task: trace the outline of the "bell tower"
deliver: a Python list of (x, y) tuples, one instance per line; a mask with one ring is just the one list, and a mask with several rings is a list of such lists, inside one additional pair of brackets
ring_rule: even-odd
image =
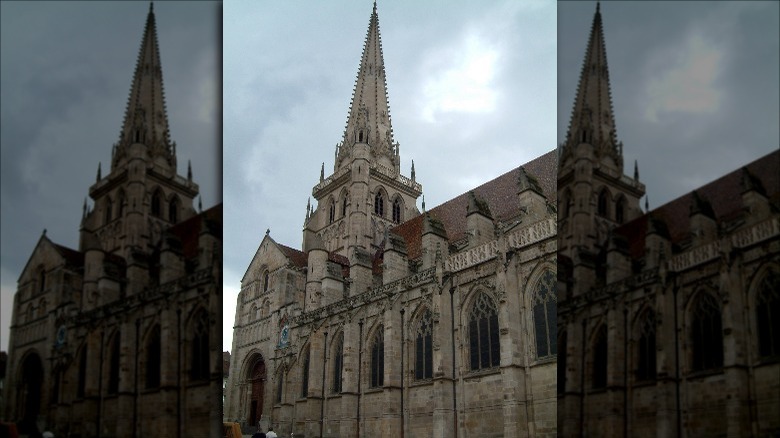
[[(597, 3), (566, 138), (559, 148), (558, 191), (558, 232), (559, 252), (572, 260), (575, 268), (591, 269), (605, 250), (611, 229), (640, 215), (639, 200), (645, 193), (645, 185), (640, 182), (636, 163), (633, 178), (624, 174), (623, 155), (623, 144), (618, 140), (612, 103), (602, 17)], [(590, 278), (586, 275), (578, 278)]]
[(315, 241), (322, 243), (327, 250), (351, 258), (355, 253), (372, 254), (381, 246), (388, 229), (419, 214), (415, 204), (422, 191), (422, 186), (416, 181), (413, 163), (410, 178), (400, 173), (400, 145), (394, 138), (391, 121), (385, 71), (376, 3), (374, 2), (343, 136), (335, 149), (333, 174), (326, 177), (323, 169), (318, 183), (312, 193), (317, 202), (316, 208), (307, 210), (304, 227), (303, 250), (306, 252), (313, 247)]
[(194, 215), (193, 200), (199, 192), (198, 185), (193, 182), (190, 167), (186, 177), (177, 174), (176, 143), (170, 140), (168, 117), (165, 105), (162, 71), (153, 4), (150, 4), (119, 140), (113, 147), (110, 170), (104, 176), (99, 165), (95, 183), (88, 189), (94, 207), (89, 210), (85, 201), (81, 227), (80, 251), (101, 249), (104, 253), (122, 256), (130, 265), (134, 254), (149, 254), (159, 242), (165, 229)]

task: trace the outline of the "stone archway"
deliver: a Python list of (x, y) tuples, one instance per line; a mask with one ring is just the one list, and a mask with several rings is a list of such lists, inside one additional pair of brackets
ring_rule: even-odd
[(25, 434), (30, 434), (37, 431), (37, 422), (41, 407), (43, 382), (44, 375), (42, 361), (37, 353), (29, 353), (21, 363), (19, 386), (17, 394), (17, 405), (19, 410), (18, 423), (20, 433)]
[(262, 356), (257, 355), (253, 362), (252, 366), (248, 370), (247, 380), (250, 384), (251, 388), (250, 393), (249, 412), (247, 417), (251, 426), (256, 427), (262, 416), (263, 410), (263, 404), (265, 383), (267, 379), (267, 373), (265, 364)]

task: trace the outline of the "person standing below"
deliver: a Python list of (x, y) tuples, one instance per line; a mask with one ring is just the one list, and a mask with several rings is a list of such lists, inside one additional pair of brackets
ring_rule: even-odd
[(265, 438), (276, 438), (278, 437), (276, 433), (274, 432), (272, 427), (269, 427), (268, 431), (265, 436), (267, 437)]

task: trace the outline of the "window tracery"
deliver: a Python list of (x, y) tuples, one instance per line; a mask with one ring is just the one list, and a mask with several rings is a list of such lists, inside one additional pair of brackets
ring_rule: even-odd
[(500, 352), (497, 311), (494, 303), (484, 292), (479, 294), (473, 305), (469, 315), (469, 340), (470, 362), (471, 370), (479, 370), (498, 366), (500, 362)]
[(430, 310), (426, 309), (420, 317), (416, 328), (415, 339), (415, 380), (432, 379), (432, 315)]

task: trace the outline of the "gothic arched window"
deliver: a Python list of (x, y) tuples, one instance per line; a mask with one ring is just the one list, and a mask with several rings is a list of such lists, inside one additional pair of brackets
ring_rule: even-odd
[(773, 270), (768, 273), (763, 279), (759, 285), (756, 302), (757, 322), (758, 327), (759, 355), (761, 357), (780, 356), (780, 273)]
[(178, 197), (174, 197), (169, 201), (168, 217), (170, 222), (174, 224), (178, 222), (179, 218), (179, 202)]
[(310, 350), (308, 346), (307, 346), (303, 355), (302, 368), (301, 370), (302, 374), (301, 379), (302, 383), (301, 388), (301, 397), (307, 397), (308, 391), (309, 378), (310, 358)]
[(564, 194), (562, 198), (561, 203), (562, 217), (568, 217), (570, 213), (571, 203), (572, 205), (571, 193), (568, 189)]
[(194, 327), (191, 328), (193, 335), (191, 343), (190, 372), (190, 377), (193, 381), (209, 379), (209, 326), (209, 320), (207, 312), (201, 309), (194, 320)]
[(151, 205), (150, 207), (152, 216), (157, 217), (161, 217), (161, 213), (162, 207), (161, 208), (162, 197), (159, 190), (156, 190), (153, 194), (151, 200)]
[(615, 220), (618, 224), (622, 224), (625, 220), (625, 208), (626, 210), (625, 202), (625, 198), (621, 196), (616, 202), (615, 211)]
[(430, 310), (426, 309), (422, 314), (416, 327), (415, 346), (415, 379), (419, 380), (432, 378), (432, 315)]
[(692, 371), (698, 371), (718, 368), (723, 365), (723, 345), (721, 311), (716, 298), (707, 293), (700, 293), (692, 309), (692, 328), (691, 332), (692, 340)]
[(497, 311), (494, 302), (484, 293), (480, 293), (476, 299), (469, 315), (469, 345), (471, 370), (479, 370), (498, 366), (500, 362), (500, 352)]
[(80, 353), (77, 384), (76, 393), (76, 398), (84, 398), (85, 394), (86, 381), (87, 357), (87, 347), (86, 343), (85, 343)]
[(639, 333), (637, 375), (636, 373), (637, 380), (654, 380), (656, 377), (656, 322), (655, 313), (651, 310), (647, 310), (639, 321)]
[(110, 356), (109, 361), (109, 372), (107, 393), (111, 395), (118, 393), (120, 364), (120, 332), (117, 332), (111, 341), (109, 353)]
[(39, 293), (45, 292), (44, 291), (46, 286), (45, 282), (46, 278), (46, 274), (45, 269), (42, 265), (39, 269)]
[(392, 218), (393, 222), (398, 223), (402, 222), (402, 207), (401, 202), (399, 198), (397, 198), (393, 201), (392, 210)]
[(268, 290), (269, 282), (269, 275), (268, 271), (265, 271), (263, 274), (263, 292), (265, 292)]
[(593, 342), (592, 350), (593, 354), (592, 369), (592, 388), (602, 388), (606, 387), (607, 379), (608, 349), (607, 329), (606, 325), (602, 325), (598, 330)]
[(254, 305), (253, 305), (250, 310), (249, 314), (247, 316), (247, 322), (251, 322), (255, 320), (257, 316), (257, 307)]
[(566, 381), (567, 343), (567, 335), (565, 331), (562, 331), (559, 336), (558, 341), (558, 350), (559, 352), (557, 358), (557, 392), (561, 394), (565, 393)]
[(384, 329), (381, 325), (376, 331), (372, 343), (371, 350), (370, 387), (373, 388), (383, 386), (384, 366), (384, 348), (383, 335)]
[(283, 389), (284, 375), (283, 370), (280, 370), (277, 377), (276, 399), (276, 403), (282, 403)]
[(333, 378), (332, 387), (333, 393), (341, 393), (342, 389), (342, 380), (343, 358), (344, 338), (344, 334), (342, 331), (338, 336), (334, 347), (333, 356)]
[(104, 223), (107, 224), (111, 221), (112, 218), (112, 214), (113, 204), (109, 196), (106, 198), (105, 211), (105, 219)]
[(146, 365), (145, 386), (147, 389), (160, 387), (161, 361), (161, 349), (160, 328), (157, 324), (151, 331), (147, 338), (146, 347)]
[(117, 204), (118, 212), (117, 217), (121, 217), (123, 215), (124, 211), (124, 205), (126, 201), (126, 199), (125, 194), (123, 190), (120, 190), (118, 194), (117, 200)]
[(536, 340), (537, 356), (539, 358), (554, 356), (557, 352), (557, 322), (556, 318), (557, 312), (557, 304), (556, 279), (555, 275), (551, 270), (547, 269), (542, 274), (537, 284), (534, 292), (533, 313)]
[(330, 224), (334, 222), (335, 220), (335, 213), (336, 209), (335, 202), (334, 200), (331, 200), (329, 204), (329, 217), (328, 215), (329, 220), (328, 223)]
[(375, 214), (381, 217), (383, 217), (384, 213), (384, 199), (383, 195), (381, 191), (379, 191), (375, 196), (375, 201), (374, 206)]
[(347, 206), (347, 196), (345, 195), (343, 200), (342, 203), (342, 209), (341, 213), (342, 217), (344, 217), (346, 216)]
[(608, 212), (609, 194), (605, 187), (598, 195), (597, 210), (598, 215), (605, 217), (608, 217)]

